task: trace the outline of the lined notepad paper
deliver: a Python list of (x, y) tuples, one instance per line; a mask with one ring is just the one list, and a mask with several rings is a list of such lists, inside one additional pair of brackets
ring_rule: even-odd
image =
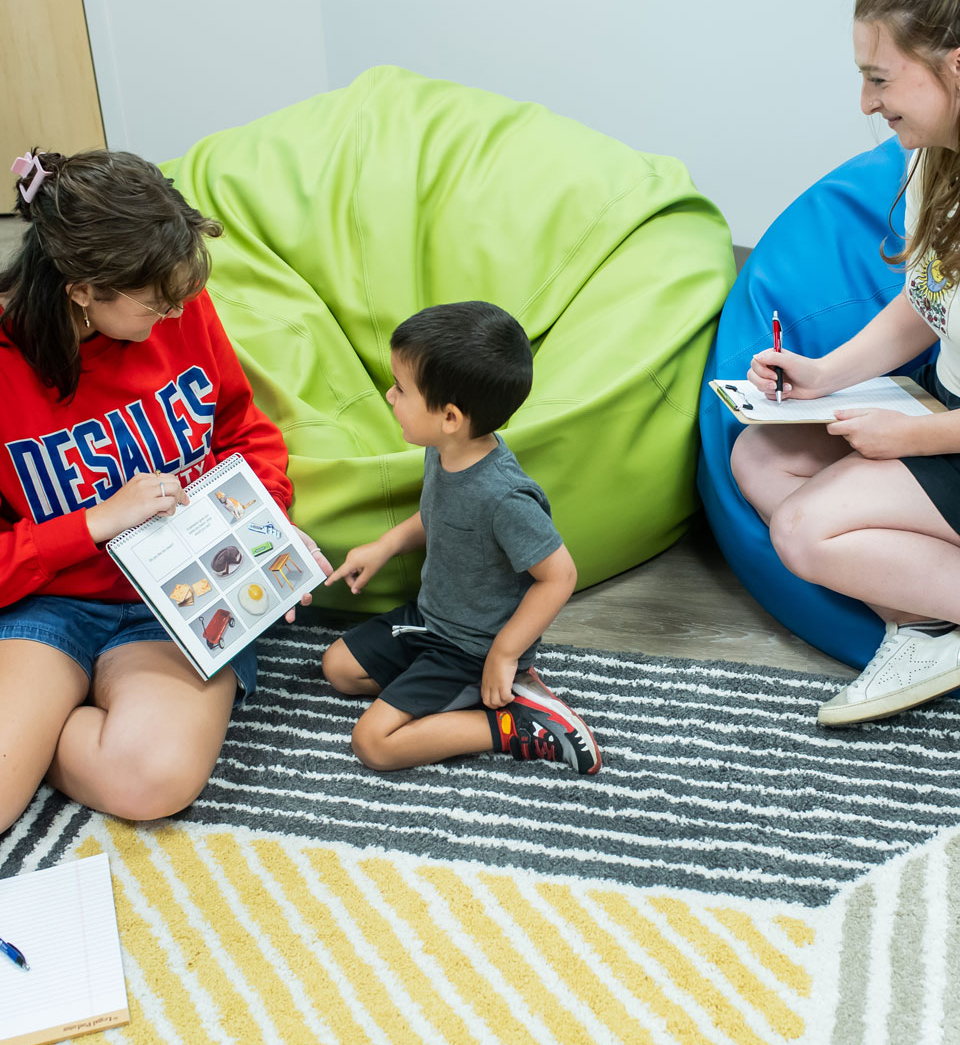
[(99, 855), (6, 879), (0, 879), (0, 937), (19, 947), (30, 966), (26, 972), (0, 954), (0, 1045), (42, 1045), (129, 1022), (129, 1017), (117, 923), (107, 854)]
[(890, 377), (878, 377), (848, 387), (824, 397), (807, 400), (785, 398), (780, 404), (768, 398), (747, 380), (716, 380), (709, 382), (713, 388), (737, 410), (742, 412), (742, 420), (749, 422), (829, 422), (835, 420), (834, 411), (844, 409), (887, 409), (914, 416), (926, 415), (932, 411), (917, 395), (930, 399), (914, 382), (903, 379), (896, 380)]

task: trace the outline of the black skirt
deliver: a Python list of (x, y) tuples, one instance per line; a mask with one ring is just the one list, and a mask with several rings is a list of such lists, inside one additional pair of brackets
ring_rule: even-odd
[[(942, 455), (905, 457), (901, 459), (919, 483), (946, 521), (956, 532), (960, 533), (960, 452)], [(915, 371), (910, 377), (951, 411), (960, 407), (960, 397), (947, 390), (937, 377), (935, 363), (930, 363)]]

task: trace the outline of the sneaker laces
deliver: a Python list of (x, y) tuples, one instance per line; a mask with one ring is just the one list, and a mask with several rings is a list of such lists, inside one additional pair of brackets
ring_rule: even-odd
[(848, 691), (858, 692), (865, 687), (867, 679), (871, 677), (871, 673), (885, 653), (889, 652), (899, 635), (899, 627), (886, 636), (873, 656), (859, 676), (848, 684)]
[(547, 730), (531, 730), (524, 726), (519, 726), (517, 735), (511, 737), (509, 742), (510, 752), (514, 759), (520, 761), (529, 760), (533, 758), (551, 761), (557, 761), (557, 741), (555, 736)]

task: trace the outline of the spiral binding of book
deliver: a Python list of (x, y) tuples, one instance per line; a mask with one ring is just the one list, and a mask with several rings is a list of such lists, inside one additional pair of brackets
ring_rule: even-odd
[[(219, 462), (213, 467), (184, 488), (191, 499), (193, 495), (203, 493), (210, 482), (218, 482), (221, 476), (233, 472), (238, 466), (239, 462), (246, 462), (238, 452)], [(109, 541), (107, 547), (115, 547), (123, 542), (131, 536), (154, 524), (155, 519), (150, 519), (133, 527), (126, 529)], [(169, 481), (180, 481), (167, 473), (157, 473), (161, 479), (166, 475)]]

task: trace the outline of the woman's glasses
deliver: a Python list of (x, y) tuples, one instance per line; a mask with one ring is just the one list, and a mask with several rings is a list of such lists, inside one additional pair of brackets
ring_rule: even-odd
[(170, 315), (174, 311), (182, 311), (182, 304), (178, 305), (168, 305), (165, 309), (161, 310), (153, 307), (121, 291), (117, 290), (116, 293), (132, 301), (163, 319)]

